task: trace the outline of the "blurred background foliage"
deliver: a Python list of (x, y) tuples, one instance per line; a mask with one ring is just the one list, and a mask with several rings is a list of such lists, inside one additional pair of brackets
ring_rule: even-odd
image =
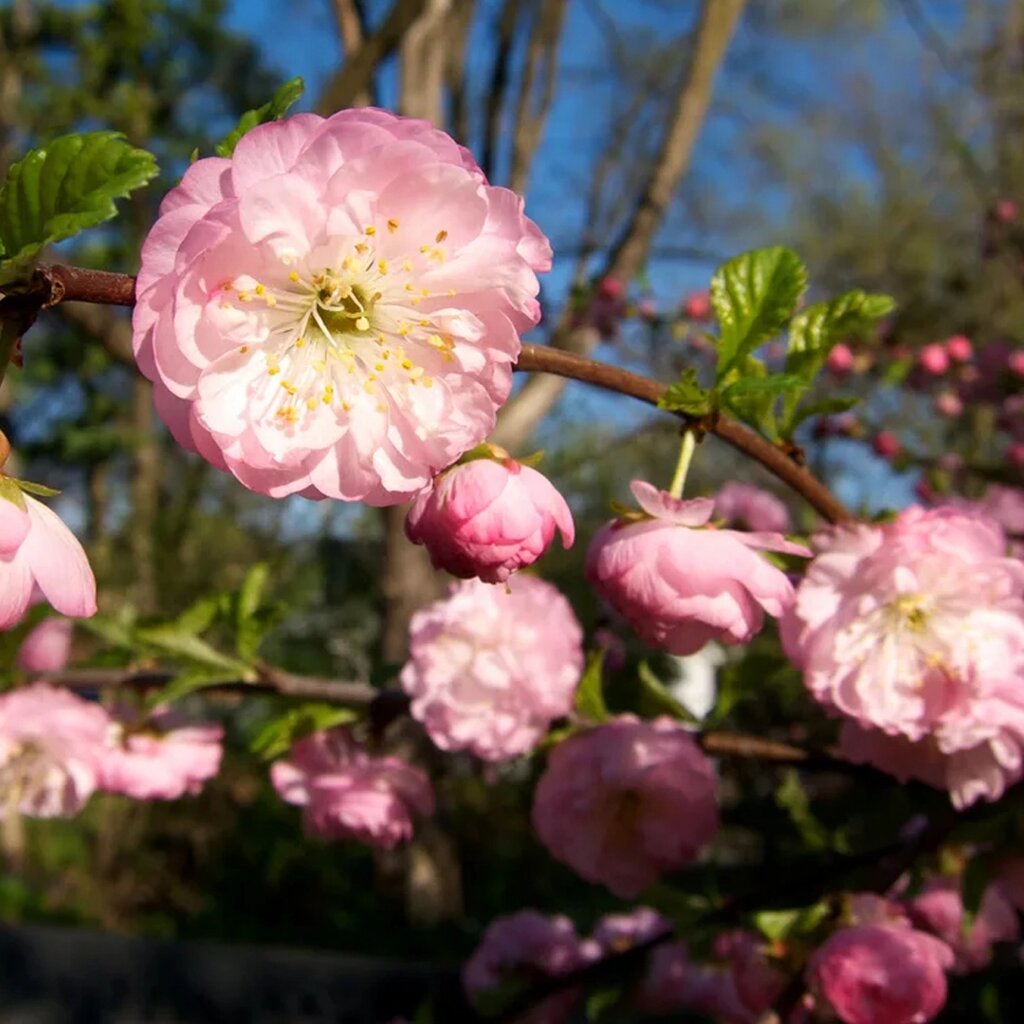
[[(595, 284), (615, 263), (645, 187), (660, 164), (692, 67), (705, 5), (694, 0), (296, 0), (285, 9), (271, 0), (6, 0), (0, 7), (0, 169), (29, 147), (70, 129), (112, 127), (159, 155), (164, 180), (126, 202), (117, 221), (50, 254), (68, 262), (130, 272), (161, 197), (197, 150), (206, 156), (243, 111), (262, 104), (285, 77), (306, 77), (305, 110), (371, 101), (435, 119), (471, 147), (495, 181), (526, 189), (528, 210), (553, 240), (556, 254), (537, 342), (573, 327), (580, 348), (667, 379), (701, 358), (701, 325), (681, 312), (684, 296), (704, 288), (717, 262), (753, 245), (791, 244), (810, 266), (813, 300), (853, 287), (893, 294), (899, 308), (880, 335), (859, 342), (865, 373), (822, 381), (822, 394), (860, 393), (860, 438), (802, 435), (809, 461), (852, 506), (870, 514), (910, 502), (914, 487), (949, 450), (978, 465), (966, 488), (1008, 475), (995, 407), (976, 400), (963, 418), (939, 419), (908, 368), (920, 345), (963, 332), (976, 344), (1024, 345), (1024, 219), (999, 218), (1001, 200), (1024, 205), (1024, 4), (1017, 0), (748, 0), (731, 39), (704, 116), (654, 232), (623, 282), (630, 301), (607, 321), (594, 316)], [(66, 921), (140, 934), (300, 945), (458, 963), (491, 917), (528, 905), (572, 914), (582, 930), (617, 903), (550, 860), (528, 832), (529, 785), (542, 759), (489, 774), (461, 758), (440, 758), (405, 724), (384, 741), (428, 760), (441, 794), (438, 818), (407, 852), (386, 856), (303, 838), (295, 811), (278, 801), (250, 742), (285, 703), (235, 695), (189, 697), (196, 710), (230, 724), (227, 767), (201, 796), (167, 806), (100, 796), (73, 822), (30, 822), (4, 833), (0, 909), (3, 919)], [(166, 622), (213, 593), (236, 593), (254, 564), (266, 563), (264, 658), (293, 671), (385, 683), (402, 649), (383, 640), (390, 620), (401, 635), (406, 615), (384, 583), (398, 564), (399, 591), (421, 597), (438, 589), (419, 563), (403, 562), (388, 522), (369, 509), (261, 499), (173, 445), (152, 412), (148, 386), (131, 367), (129, 319), (123, 311), (68, 305), (42, 317), (25, 342), (25, 370), (10, 377), (0, 412), (23, 476), (62, 488), (60, 510), (86, 543), (97, 574), (105, 623)], [(727, 827), (705, 863), (650, 896), (686, 925), (714, 894), (751, 893), (753, 903), (818, 898), (807, 865), (890, 843), (913, 814), (945, 807), (945, 795), (865, 778), (813, 777), (810, 798), (800, 775), (731, 761), (723, 781)], [(545, 448), (544, 470), (572, 502), (580, 540), (573, 552), (551, 551), (541, 570), (569, 595), (591, 637), (604, 620), (580, 573), (587, 540), (634, 477), (667, 481), (678, 437), (670, 419), (572, 384), (515, 438), (518, 452)], [(824, 746), (834, 729), (810, 704), (770, 631), (721, 670), (715, 726)], [(739, 478), (782, 492), (766, 475), (712, 439), (699, 452), (689, 487), (694, 495)], [(962, 982), (944, 1020), (1010, 1020), (977, 978)], [(79, 630), (76, 651), (81, 663), (146, 665), (146, 656), (112, 645), (110, 629)], [(614, 709), (638, 708), (640, 649), (607, 687)], [(912, 440), (896, 466), (873, 455), (867, 441), (884, 421)], [(980, 827), (1022, 834), (1020, 796), (976, 815)], [(679, 667), (652, 659), (651, 671), (669, 682)], [(802, 530), (815, 518), (785, 495)]]

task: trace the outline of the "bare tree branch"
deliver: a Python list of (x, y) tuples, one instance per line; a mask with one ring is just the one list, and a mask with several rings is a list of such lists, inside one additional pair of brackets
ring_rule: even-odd
[(485, 133), (481, 152), (480, 165), (488, 179), (493, 180), (495, 174), (498, 146), (501, 133), (501, 122), (505, 98), (510, 78), (510, 67), (517, 19), (520, 13), (527, 10), (535, 0), (526, 5), (516, 0), (504, 0), (499, 20), (497, 44), (485, 106)]
[[(337, 23), (345, 61), (350, 60), (362, 47), (366, 34), (365, 12), (361, 0), (332, 0), (332, 6)], [(353, 98), (352, 106), (366, 106), (374, 102), (371, 74), (371, 79), (366, 88), (359, 91)]]
[(400, 87), (399, 110), (406, 115), (424, 118), (439, 125), (443, 122), (443, 89), (446, 60), (445, 56), (449, 41), (445, 32), (453, 0), (427, 0), (420, 15), (404, 34), (400, 44)]
[(317, 109), (324, 113), (330, 113), (353, 104), (359, 94), (368, 90), (374, 73), (382, 61), (395, 51), (407, 31), (424, 10), (427, 0), (396, 0), (385, 20), (376, 32), (366, 38), (358, 50), (347, 57), (343, 65), (326, 85), (317, 104)]
[(559, 43), (566, 10), (565, 0), (541, 0), (541, 5), (533, 26), (528, 44), (521, 87), (518, 98), (512, 142), (512, 153), (508, 187), (519, 194), (525, 193), (529, 171), (554, 98)]
[(469, 139), (469, 109), (465, 69), (469, 34), (475, 8), (475, 0), (455, 0), (450, 21), (450, 41), (446, 52), (445, 71), (445, 87), (448, 105), (447, 112), (448, 131), (459, 142), (466, 145)]

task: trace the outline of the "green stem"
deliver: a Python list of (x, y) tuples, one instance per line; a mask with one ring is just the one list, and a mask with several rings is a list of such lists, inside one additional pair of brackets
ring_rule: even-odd
[(679, 457), (669, 489), (670, 495), (674, 498), (681, 498), (691, 460), (696, 447), (696, 440), (694, 432), (687, 428), (682, 435)]

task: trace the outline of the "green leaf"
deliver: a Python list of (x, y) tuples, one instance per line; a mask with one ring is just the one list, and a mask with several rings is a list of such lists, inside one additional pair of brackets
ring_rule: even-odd
[(198, 599), (175, 620), (175, 625), (182, 633), (195, 635), (203, 632), (209, 628), (223, 607), (223, 600), (221, 595), (208, 595)]
[(891, 312), (895, 305), (894, 300), (887, 295), (866, 293), (860, 290), (853, 290), (827, 302), (811, 305), (796, 315), (791, 323), (785, 370), (810, 380), (819, 372), (833, 346), (844, 339), (861, 336), (873, 327), (877, 321)]
[(237, 673), (220, 671), (210, 668), (199, 667), (186, 672), (178, 676), (147, 699), (146, 706), (149, 710), (181, 699), (204, 688), (238, 681), (239, 677)]
[(692, 368), (684, 371), (678, 380), (667, 388), (658, 401), (658, 407), (667, 411), (678, 412), (695, 417), (706, 415), (711, 409), (713, 397), (711, 392), (701, 387), (698, 381), (696, 371)]
[(206, 668), (218, 670), (221, 680), (249, 680), (253, 675), (248, 664), (223, 654), (193, 633), (179, 627), (176, 623), (138, 629), (136, 635), (139, 640), (184, 661), (196, 663)]
[(14, 478), (10, 478), (22, 492), (28, 493), (39, 497), (43, 497), (47, 498), (59, 496), (62, 491), (37, 483)]
[(787, 436), (791, 436), (798, 426), (806, 420), (812, 417), (822, 415), (831, 415), (847, 411), (857, 405), (862, 399), (858, 396), (846, 396), (826, 399), (819, 401), (803, 403), (796, 408), (789, 419)]
[(275, 759), (288, 751), (293, 742), (307, 735), (357, 720), (360, 713), (354, 709), (318, 702), (290, 708), (283, 714), (266, 723), (252, 740), (250, 746), (254, 753), (266, 760)]
[(727, 400), (723, 397), (723, 402), (732, 413), (742, 421), (751, 425), (771, 439), (777, 436), (776, 423), (774, 411), (777, 394), (771, 384), (765, 384), (770, 378), (765, 364), (755, 357), (746, 356), (725, 376), (726, 392), (731, 392)]
[(799, 775), (795, 769), (787, 769), (783, 774), (783, 778), (774, 795), (776, 805), (786, 812), (807, 848), (818, 851), (823, 851), (831, 848), (833, 844), (828, 830), (815, 816), (811, 810), (809, 800)]
[(78, 620), (77, 624), (97, 637), (110, 647), (132, 650), (135, 645), (135, 616), (134, 609), (125, 606), (116, 616), (101, 613), (87, 619)]
[(640, 710), (643, 714), (651, 716), (666, 715), (690, 723), (697, 723), (696, 717), (677, 700), (657, 676), (646, 661), (640, 661), (637, 671), (640, 687)]
[(745, 253), (723, 264), (715, 273), (711, 281), (710, 295), (720, 326), (717, 379), (720, 383), (736, 364), (751, 353), (762, 343), (778, 333), (792, 314), (807, 284), (807, 273), (802, 261), (792, 250), (782, 247), (773, 247)]
[(774, 910), (765, 910), (755, 913), (753, 917), (756, 926), (770, 941), (785, 940), (808, 935), (831, 916), (831, 909), (826, 902), (819, 902), (809, 906), (794, 909)]
[(255, 656), (265, 633), (264, 624), (257, 615), (270, 570), (266, 563), (257, 563), (248, 571), (238, 594), (236, 605), (236, 651), (242, 659), (250, 660)]
[(610, 717), (603, 694), (603, 669), (604, 650), (590, 653), (585, 671), (578, 686), (574, 701), (574, 710), (581, 716), (597, 723), (605, 722)]
[(750, 396), (776, 396), (785, 392), (800, 390), (806, 387), (806, 382), (800, 377), (794, 374), (771, 374), (763, 377), (744, 377), (729, 385), (722, 393), (723, 400), (727, 401), (734, 398)]
[(269, 101), (258, 108), (245, 112), (234, 129), (215, 147), (216, 155), (223, 157), (230, 157), (242, 136), (258, 125), (281, 118), (302, 95), (304, 91), (304, 80), (300, 77), (295, 77), (281, 85)]
[(114, 199), (126, 196), (152, 179), (158, 172), (155, 156), (147, 151), (132, 147), (118, 132), (101, 131), (61, 136), (44, 147), (30, 151), (23, 159), (10, 167), (0, 193), (0, 282), (12, 280), (22, 274), (44, 246), (75, 235), (117, 215)]

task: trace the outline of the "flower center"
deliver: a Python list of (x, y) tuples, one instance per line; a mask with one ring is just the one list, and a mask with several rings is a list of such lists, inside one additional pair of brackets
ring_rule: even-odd
[(887, 607), (893, 626), (905, 628), (915, 633), (923, 633), (928, 625), (929, 616), (925, 596), (918, 594), (900, 593)]
[[(374, 241), (378, 229), (373, 225), (364, 228), (364, 238), (350, 241), (330, 265), (310, 265), (310, 259), (283, 253), (264, 282), (244, 274), (222, 285), (221, 306), (256, 314), (266, 376), (253, 398), (281, 425), (295, 424), (324, 410), (347, 413), (367, 395), (375, 396), (377, 411), (386, 412), (390, 402), (403, 407), (411, 398), (409, 388), (430, 388), (442, 363), (452, 361), (459, 314), (455, 309), (420, 310), (423, 301), (438, 297), (418, 283), (421, 277), (444, 262), (447, 231), (439, 231), (429, 243), (397, 248), (390, 244), (386, 258)], [(399, 221), (390, 217), (380, 231), (393, 235), (399, 231)], [(240, 352), (248, 353), (250, 345), (241, 345)]]

